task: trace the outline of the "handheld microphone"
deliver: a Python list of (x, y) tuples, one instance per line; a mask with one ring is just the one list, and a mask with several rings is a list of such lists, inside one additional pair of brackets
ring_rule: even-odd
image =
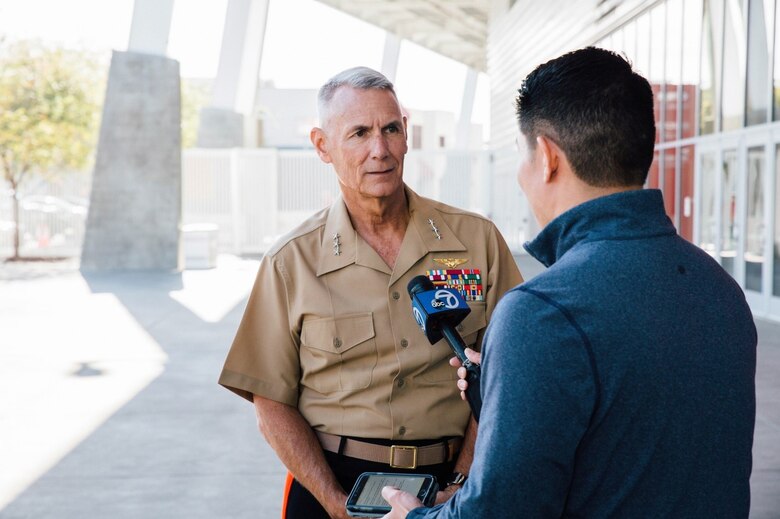
[(469, 360), (465, 353), (466, 346), (462, 338), (455, 328), (468, 314), (471, 310), (465, 300), (457, 290), (448, 288), (436, 288), (429, 278), (423, 275), (415, 276), (409, 283), (407, 289), (412, 302), (412, 309), (415, 319), (431, 344), (435, 344), (443, 337), (467, 371), (466, 381), (468, 382), (466, 397), (475, 419), (478, 422), (482, 403), (480, 393), (480, 367)]

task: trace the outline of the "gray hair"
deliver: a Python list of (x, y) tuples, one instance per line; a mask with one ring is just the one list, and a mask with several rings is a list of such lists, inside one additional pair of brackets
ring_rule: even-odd
[(319, 89), (318, 96), (318, 111), (322, 125), (330, 102), (339, 88), (346, 86), (358, 89), (380, 89), (389, 91), (395, 96), (394, 86), (390, 80), (379, 72), (367, 67), (361, 66), (345, 70), (332, 77)]

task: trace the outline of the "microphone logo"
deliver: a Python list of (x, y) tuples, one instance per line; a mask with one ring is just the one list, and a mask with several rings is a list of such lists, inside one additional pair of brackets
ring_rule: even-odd
[(440, 302), (448, 309), (453, 309), (458, 307), (458, 299), (452, 292), (445, 290), (437, 290), (434, 296), (435, 300), (432, 306), (440, 306), (435, 304), (435, 302)]

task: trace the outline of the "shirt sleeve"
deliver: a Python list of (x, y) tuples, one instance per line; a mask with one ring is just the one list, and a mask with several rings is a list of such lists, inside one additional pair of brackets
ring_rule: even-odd
[(293, 406), (298, 403), (298, 382), (300, 378), (299, 345), (299, 331), (289, 315), (290, 280), (280, 258), (265, 256), (261, 261), (257, 278), (249, 298), (245, 312), (219, 378), (219, 384), (250, 401), (254, 394)]
[(587, 338), (564, 308), (545, 296), (518, 289), (506, 295), (497, 310), (487, 332), (482, 367), (482, 391), (483, 405), (474, 459), (467, 482), (447, 503), (430, 509), (418, 508), (409, 513), (408, 518), (525, 517), (561, 517), (574, 471), (576, 450), (586, 431), (597, 400), (597, 386), (593, 371)]

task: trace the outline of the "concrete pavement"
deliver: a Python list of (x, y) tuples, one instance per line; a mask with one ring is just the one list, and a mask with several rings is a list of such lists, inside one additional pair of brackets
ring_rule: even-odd
[[(268, 518), (279, 517), (285, 470), (257, 431), (251, 405), (216, 385), (218, 373), (243, 311), (258, 262), (223, 256), (217, 269), (179, 273), (131, 272), (81, 275), (75, 262), (0, 264), (0, 519), (39, 518)], [(758, 519), (780, 518), (780, 340), (780, 324), (758, 321), (760, 343), (757, 380), (758, 406), (754, 452), (752, 517)], [(541, 267), (527, 256), (517, 260), (527, 278), (541, 271)]]

